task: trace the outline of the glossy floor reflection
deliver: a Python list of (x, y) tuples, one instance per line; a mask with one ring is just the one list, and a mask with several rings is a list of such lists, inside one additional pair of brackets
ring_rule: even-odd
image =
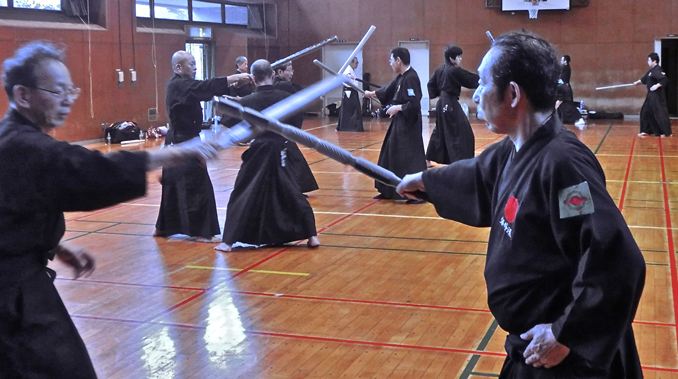
[[(305, 245), (241, 250), (227, 254), (215, 252), (212, 244), (152, 238), (160, 198), (159, 171), (148, 174), (149, 190), (145, 197), (100, 211), (67, 213), (67, 240), (90, 250), (97, 259), (97, 271), (88, 279), (70, 280), (70, 271), (57, 263), (50, 264), (59, 274), (56, 284), (88, 348), (100, 378), (359, 378), (469, 378), (496, 377), (504, 360), (503, 333), (487, 309), (483, 269), (488, 230), (472, 228), (439, 218), (430, 204), (415, 205), (372, 199), (376, 192), (370, 179), (307, 148), (301, 147), (321, 188), (308, 197), (314, 210), (321, 247), (309, 250)], [(571, 129), (598, 157), (606, 173), (609, 191), (621, 209), (648, 263), (647, 281), (634, 326), (646, 378), (678, 378), (678, 348), (676, 312), (678, 305), (674, 226), (678, 221), (678, 138), (637, 138), (638, 121), (592, 121), (586, 130)], [(336, 133), (336, 118), (308, 118), (303, 129), (375, 163), (389, 120), (365, 119), (365, 133)], [(226, 207), (246, 146), (226, 149), (217, 161), (208, 163), (223, 226)], [(477, 154), (503, 137), (490, 133), (483, 123), (473, 120)], [(150, 141), (124, 149), (155, 148), (161, 141)], [(110, 152), (121, 147), (96, 144), (88, 147)], [(434, 124), (424, 117), (425, 143)]]

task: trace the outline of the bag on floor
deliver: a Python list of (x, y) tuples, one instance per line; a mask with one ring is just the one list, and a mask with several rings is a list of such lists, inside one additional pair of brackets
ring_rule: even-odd
[(123, 141), (133, 140), (137, 140), (141, 139), (141, 130), (138, 125), (134, 122), (130, 121), (123, 121), (111, 124), (105, 131), (104, 139), (108, 142), (117, 144)]

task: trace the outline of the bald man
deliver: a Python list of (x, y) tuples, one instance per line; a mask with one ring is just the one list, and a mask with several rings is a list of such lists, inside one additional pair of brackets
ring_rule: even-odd
[[(204, 162), (196, 159), (178, 166), (162, 170), (162, 198), (154, 236), (167, 237), (178, 234), (186, 235), (197, 242), (220, 242), (214, 236), (220, 233), (213, 187)], [(195, 79), (197, 69), (195, 58), (187, 51), (177, 51), (172, 58), (172, 65), (174, 73), (167, 86), (166, 107), (170, 120), (170, 127), (165, 140), (165, 145), (170, 145), (186, 141), (199, 136), (203, 121), (203, 114), (200, 102), (211, 100), (213, 96), (228, 94), (230, 85), (240, 86), (254, 82), (249, 74), (244, 73), (223, 77), (218, 77), (202, 81)]]

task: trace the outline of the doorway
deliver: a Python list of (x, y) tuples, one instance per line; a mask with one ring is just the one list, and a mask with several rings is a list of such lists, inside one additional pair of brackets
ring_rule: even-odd
[[(215, 68), (213, 43), (211, 42), (187, 40), (185, 48), (188, 53), (192, 54), (196, 61), (197, 72), (196, 73), (196, 80), (206, 80), (214, 77)], [(213, 116), (212, 101), (200, 102), (203, 110), (203, 121), (207, 121)]]
[[(333, 43), (322, 47), (322, 62), (331, 69), (336, 71), (340, 69), (357, 46), (359, 43)], [(323, 108), (321, 113), (324, 113), (328, 105), (342, 101), (342, 85), (327, 92), (323, 97)], [(363, 67), (362, 54), (362, 49), (355, 54), (359, 61), (359, 65), (355, 71), (357, 77), (362, 78)], [(332, 75), (325, 70), (321, 70), (324, 80)]]
[(423, 116), (428, 116), (430, 100), (427, 88), (427, 84), (430, 76), (429, 68), (430, 62), (430, 54), (429, 41), (399, 41), (399, 47), (403, 47), (408, 49), (410, 53), (410, 59), (411, 67), (414, 68), (418, 75), (420, 80), (422, 93), (421, 106), (421, 112)]
[(660, 60), (660, 64), (668, 79), (669, 79), (669, 83), (666, 89), (667, 102), (668, 112), (671, 117), (678, 117), (678, 38), (672, 38), (668, 39), (662, 39), (661, 42)]

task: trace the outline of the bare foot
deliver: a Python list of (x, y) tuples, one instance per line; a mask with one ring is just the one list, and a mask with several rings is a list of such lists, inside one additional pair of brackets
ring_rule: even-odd
[(197, 242), (208, 243), (218, 243), (222, 242), (222, 239), (218, 237), (204, 238), (206, 237), (193, 237), (193, 241)]
[(308, 239), (307, 246), (313, 248), (320, 246), (320, 243), (317, 237), (318, 236), (313, 236)]
[(232, 251), (231, 247), (232, 246), (225, 243), (221, 243), (215, 247), (213, 248), (216, 250), (224, 252), (230, 252)]

